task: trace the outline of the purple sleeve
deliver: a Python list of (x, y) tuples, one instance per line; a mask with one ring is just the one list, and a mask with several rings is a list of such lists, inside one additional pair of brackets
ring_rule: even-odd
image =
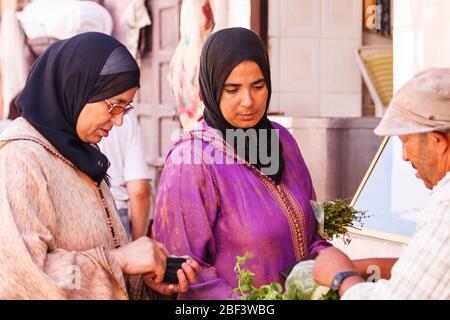
[(313, 237), (310, 245), (308, 249), (310, 258), (315, 258), (320, 251), (331, 246), (332, 246), (332, 244), (326, 240), (322, 238), (319, 234), (315, 233)]
[(153, 226), (153, 233), (155, 240), (163, 243), (171, 254), (179, 256), (189, 255), (201, 265), (201, 271), (197, 278), (197, 282), (189, 287), (189, 291), (179, 295), (178, 299), (194, 300), (213, 299), (224, 299), (233, 298), (232, 288), (219, 276), (214, 266), (216, 253), (215, 241), (213, 228), (220, 203), (219, 194), (216, 189), (212, 176), (205, 164), (174, 164), (169, 157), (166, 163), (160, 182)]

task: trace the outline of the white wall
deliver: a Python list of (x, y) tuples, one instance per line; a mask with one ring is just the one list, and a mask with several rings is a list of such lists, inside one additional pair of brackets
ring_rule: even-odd
[(273, 86), (272, 111), (284, 111), (287, 116), (337, 116), (356, 117), (361, 116), (362, 107), (361, 88), (361, 78), (352, 50), (361, 45), (362, 37), (362, 0), (269, 0), (269, 50), (272, 67)]
[(250, 0), (229, 0), (229, 27), (242, 27), (250, 29), (251, 9), (251, 5)]
[(334, 239), (332, 242), (334, 246), (340, 249), (348, 255), (352, 259), (361, 259), (378, 257), (387, 258), (396, 258), (400, 256), (406, 245), (404, 243), (383, 239), (367, 236), (354, 234), (350, 233), (352, 241), (349, 245), (344, 244), (344, 242), (340, 239)]
[(213, 9), (215, 22), (215, 26), (214, 31), (218, 30), (231, 27), (242, 27), (250, 29), (251, 20), (251, 4), (250, 0), (212, 0), (211, 2)]
[(394, 3), (394, 85), (395, 92), (404, 83), (419, 71), (429, 67), (450, 67), (450, 1), (446, 0), (396, 0)]

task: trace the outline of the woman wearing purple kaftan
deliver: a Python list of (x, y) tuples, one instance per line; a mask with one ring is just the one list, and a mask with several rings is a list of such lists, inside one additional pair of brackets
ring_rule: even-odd
[[(202, 77), (207, 78), (207, 70), (201, 70), (200, 79), (205, 106), (205, 121), (201, 122), (199, 128), (186, 133), (169, 151), (159, 186), (153, 230), (154, 239), (163, 243), (172, 255), (188, 255), (200, 263), (202, 268), (197, 280), (187, 293), (179, 294), (178, 299), (220, 299), (237, 298), (232, 291), (237, 285), (236, 274), (233, 269), (236, 262), (236, 256), (243, 256), (247, 251), (251, 256), (245, 267), (255, 273), (255, 287), (275, 281), (280, 282), (280, 273), (300, 260), (316, 255), (320, 250), (331, 245), (316, 233), (316, 222), (309, 201), (315, 197), (310, 175), (294, 138), (284, 127), (267, 119), (267, 107), (270, 96), (270, 74), (266, 52), (258, 37), (253, 32), (239, 28), (221, 30), (212, 35), (205, 45), (200, 66), (214, 65), (222, 79), (210, 79), (213, 89), (207, 92), (209, 84), (202, 83)], [(236, 91), (226, 91), (229, 80), (242, 61), (256, 62), (259, 74), (263, 75), (264, 88), (252, 86), (256, 104), (261, 90), (266, 94), (263, 106), (263, 115), (258, 123), (250, 127), (259, 129), (268, 128), (277, 130), (280, 146), (281, 166), (275, 175), (266, 175), (260, 162), (253, 164), (247, 157), (243, 156), (223, 138), (221, 123), (227, 124), (226, 128), (241, 128), (239, 121), (232, 123), (222, 114), (226, 106), (225, 95), (237, 95)], [(229, 54), (219, 45), (222, 41), (230, 46)], [(211, 51), (219, 50), (218, 61), (211, 58)], [(241, 46), (242, 38), (249, 47)], [(244, 54), (239, 54), (238, 50), (246, 50)], [(258, 51), (252, 55), (255, 47)], [(214, 92), (220, 93), (214, 98)], [(223, 71), (216, 66), (223, 66)]]

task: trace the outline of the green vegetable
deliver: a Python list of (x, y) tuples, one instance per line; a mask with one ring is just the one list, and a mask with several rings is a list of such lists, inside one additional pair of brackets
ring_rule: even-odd
[(344, 200), (339, 199), (335, 201), (326, 201), (322, 203), (311, 201), (311, 203), (316, 219), (318, 222), (318, 233), (324, 238), (330, 240), (334, 237), (341, 238), (345, 244), (350, 245), (351, 239), (348, 233), (348, 227), (353, 227), (355, 222), (362, 224), (362, 220), (370, 216), (364, 211), (359, 211), (347, 204)]
[(307, 260), (299, 263), (295, 266), (287, 278), (285, 286), (286, 290), (284, 297), (285, 300), (339, 300), (338, 294), (327, 287), (321, 286), (314, 282), (312, 272), (314, 264), (314, 260)]
[(255, 282), (254, 273), (248, 270), (241, 268), (247, 261), (250, 257), (248, 252), (242, 257), (237, 256), (237, 262), (235, 266), (234, 271), (237, 273), (238, 287), (233, 290), (235, 294), (240, 295), (240, 300), (283, 300), (282, 293), (283, 287), (278, 283), (271, 283), (267, 285), (264, 285), (258, 288), (254, 287), (253, 284)]

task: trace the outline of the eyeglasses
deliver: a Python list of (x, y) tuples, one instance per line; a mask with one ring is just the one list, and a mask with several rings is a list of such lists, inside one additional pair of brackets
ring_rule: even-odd
[(122, 106), (118, 104), (110, 103), (107, 99), (103, 100), (108, 104), (109, 108), (108, 112), (113, 115), (118, 115), (122, 113), (126, 114), (134, 108), (134, 106), (130, 103), (125, 106)]

